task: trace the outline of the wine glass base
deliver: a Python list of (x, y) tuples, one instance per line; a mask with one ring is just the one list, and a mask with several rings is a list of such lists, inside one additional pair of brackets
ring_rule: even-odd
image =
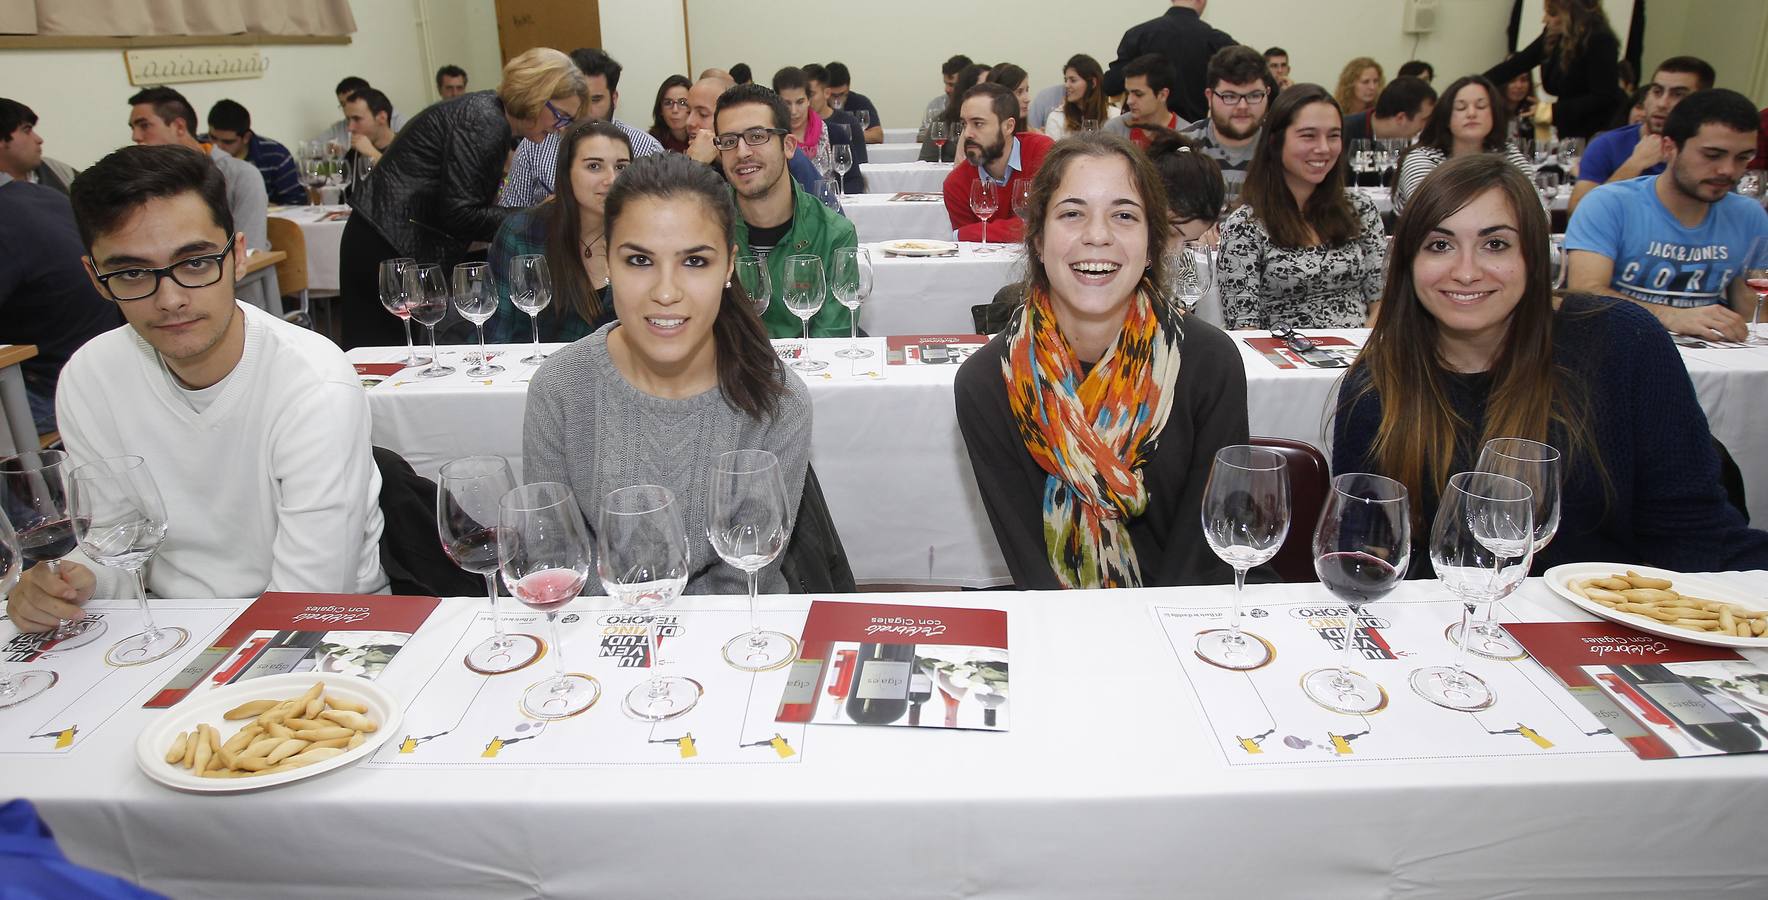
[(872, 357), (874, 355), (872, 351), (864, 348), (850, 347), (835, 352), (834, 356), (844, 359), (854, 360)]
[(548, 358), (548, 354), (544, 353), (534, 353), (519, 360), (521, 363), (538, 366)]
[(801, 358), (790, 363), (792, 367), (801, 371), (815, 372), (824, 370), (829, 366), (826, 362), (819, 360), (805, 358)]
[(486, 639), (471, 649), (462, 660), (467, 668), (481, 674), (491, 675), (504, 674), (522, 669), (541, 659), (545, 652), (545, 644), (539, 637), (524, 633), (506, 633), (501, 641), (495, 635)]
[(12, 674), (10, 690), (0, 692), (0, 709), (17, 706), (42, 694), (55, 685), (59, 679), (57, 673), (45, 670), (31, 670)]
[(506, 370), (501, 366), (480, 364), (467, 369), (465, 374), (474, 377), (487, 377), (504, 372)]
[(548, 721), (569, 718), (587, 710), (599, 700), (602, 692), (600, 682), (592, 676), (580, 673), (569, 673), (544, 680), (530, 686), (525, 692), (520, 703), (522, 713), (529, 717)]
[(1481, 678), (1464, 670), (1458, 673), (1453, 667), (1436, 666), (1414, 670), (1408, 677), (1411, 688), (1420, 696), (1437, 705), (1457, 711), (1474, 712), (1489, 708), (1496, 703), (1495, 693)]
[(437, 364), (418, 371), (418, 376), (425, 378), (433, 378), (444, 377), (455, 373), (456, 369), (454, 367)]
[(1195, 654), (1203, 661), (1222, 668), (1233, 670), (1253, 670), (1268, 664), (1275, 656), (1275, 650), (1267, 640), (1253, 633), (1241, 630), (1236, 634), (1231, 629), (1211, 629), (1198, 633), (1195, 646)]
[(430, 365), (433, 361), (431, 358), (422, 356), (413, 355), (402, 361), (403, 365), (408, 368)]
[(1372, 679), (1353, 670), (1342, 675), (1337, 666), (1308, 671), (1300, 681), (1306, 695), (1317, 704), (1329, 710), (1349, 715), (1362, 715), (1377, 712), (1385, 708), (1389, 699), (1384, 689)]
[(182, 627), (166, 626), (150, 632), (145, 632), (122, 639), (112, 646), (106, 653), (105, 662), (113, 667), (126, 667), (146, 664), (164, 658), (180, 648), (189, 640), (189, 632)]
[[(695, 706), (702, 692), (701, 686), (694, 680), (679, 676), (661, 676), (655, 679), (646, 679), (627, 692), (622, 704), (623, 711), (630, 717), (643, 721), (657, 722), (675, 718), (686, 713)], [(653, 691), (654, 681), (658, 689)]]
[(723, 656), (727, 663), (738, 670), (752, 672), (772, 671), (784, 667), (797, 658), (799, 647), (797, 640), (777, 631), (761, 631), (752, 633), (746, 632), (730, 639), (723, 647)]
[(106, 633), (108, 626), (105, 621), (94, 618), (67, 622), (64, 628), (57, 628), (40, 648), (41, 652), (62, 652), (85, 646), (96, 641)]
[[(1484, 658), (1500, 661), (1514, 661), (1528, 658), (1528, 652), (1500, 626), (1481, 623), (1474, 626), (1472, 637), (1467, 646), (1468, 652)], [(1461, 622), (1450, 623), (1445, 630), (1445, 637), (1450, 644), (1459, 647), (1461, 640)]]
[(976, 255), (981, 255), (993, 254), (998, 252), (998, 248), (988, 244), (984, 244), (973, 251)]

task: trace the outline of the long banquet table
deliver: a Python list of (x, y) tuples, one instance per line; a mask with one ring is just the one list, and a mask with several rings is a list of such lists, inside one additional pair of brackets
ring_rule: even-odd
[[(1007, 583), (1009, 577), (983, 510), (956, 420), (952, 390), (956, 366), (883, 366), (874, 359), (855, 364), (830, 356), (845, 340), (818, 338), (812, 353), (833, 363), (827, 372), (806, 378), (814, 404), (812, 460), (857, 578), (863, 583), (934, 584), (982, 587)], [(523, 406), (529, 367), (513, 361), (527, 350), (501, 357), (511, 371), (483, 383), (456, 374), (427, 384), (402, 375), (369, 391), (375, 444), (401, 452), (421, 474), (431, 477), (451, 457), (480, 454), (506, 455), (520, 473)], [(1710, 425), (1742, 467), (1754, 523), (1768, 523), (1768, 416), (1761, 415), (1761, 398), (1768, 395), (1768, 348), (1681, 350)], [(1311, 442), (1328, 453), (1329, 415), (1341, 369), (1282, 370), (1237, 339), (1247, 376), (1250, 433)], [(352, 361), (391, 361), (403, 358), (404, 348), (359, 348), (350, 352)], [(1364, 330), (1318, 331), (1310, 335), (1337, 335), (1361, 344)], [(444, 348), (444, 356), (457, 366), (462, 348)], [(884, 341), (874, 337), (870, 344), (881, 354)], [(1238, 339), (1265, 333), (1234, 332)]]
[(894, 194), (862, 193), (841, 196), (844, 214), (855, 227), (859, 241), (863, 243), (908, 239), (926, 239), (949, 240), (952, 235), (949, 215), (942, 201), (892, 199)]
[[(1768, 896), (1768, 855), (1761, 852), (1762, 810), (1768, 807), (1768, 754), (1642, 762), (1624, 753), (1386, 764), (1329, 761), (1307, 767), (1229, 766), (1208, 735), (1196, 697), (1150, 615), (1148, 605), (1220, 605), (1224, 587), (1124, 591), (936, 594), (914, 602), (1008, 608), (1014, 713), (1007, 733), (811, 726), (798, 764), (770, 766), (663, 765), (435, 770), (353, 767), (259, 793), (196, 797), (153, 784), (136, 768), (133, 739), (160, 714), (131, 703), (66, 756), (16, 756), (0, 769), (0, 793), (34, 800), (71, 858), (179, 898), (477, 898), (481, 897), (1064, 898), (1172, 896), (1734, 898)], [(447, 599), (378, 681), (404, 703), (440, 663), (461, 623), (483, 600)], [(1533, 579), (1505, 602), (1524, 621), (1582, 620), (1580, 613)], [(1250, 586), (1250, 604), (1315, 602), (1319, 588), (1305, 585)], [(606, 697), (586, 714), (605, 728), (643, 730)], [(606, 679), (611, 669), (567, 642), (573, 664)], [(766, 610), (803, 610), (807, 597), (764, 597)], [(1393, 601), (1440, 592), (1433, 582), (1403, 584)], [(1768, 573), (1718, 575), (1736, 586), (1758, 585)], [(734, 608), (729, 598), (685, 598), (694, 608)], [(722, 662), (672, 659), (678, 672)], [(585, 597), (565, 609), (582, 613), (605, 605)], [(1444, 727), (1464, 727), (1447, 710)]]

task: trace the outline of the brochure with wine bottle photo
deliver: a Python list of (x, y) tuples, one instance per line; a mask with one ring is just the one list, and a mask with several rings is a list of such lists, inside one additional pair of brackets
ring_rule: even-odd
[(1568, 690), (1643, 760), (1756, 752), (1768, 749), (1768, 667), (1728, 649), (1665, 639), (1611, 623), (1574, 622), (1513, 624), (1505, 626), (1533, 656), (1567, 686)]
[(800, 655), (791, 669), (776, 719), (783, 723), (850, 724), (1007, 731), (1010, 711), (1006, 611), (998, 609), (951, 608), (814, 601), (806, 618)]

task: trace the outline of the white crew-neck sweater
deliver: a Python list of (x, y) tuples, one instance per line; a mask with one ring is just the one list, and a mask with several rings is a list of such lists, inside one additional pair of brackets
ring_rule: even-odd
[[(73, 355), (62, 372), (56, 399), (58, 422), (73, 466), (99, 458), (129, 454), (143, 456), (166, 504), (169, 532), (145, 575), (151, 595), (174, 598), (251, 598), (266, 590), (359, 593), (383, 592), (388, 584), (377, 551), (384, 523), (378, 505), (380, 479), (371, 454), (369, 409), (359, 378), (340, 350), (328, 340), (248, 304), (235, 304), (246, 323), (244, 355), (212, 402), (200, 413), (179, 393), (152, 347), (128, 324), (94, 338)], [(93, 564), (76, 554), (98, 577), (97, 597), (130, 597), (133, 589), (125, 572)]]

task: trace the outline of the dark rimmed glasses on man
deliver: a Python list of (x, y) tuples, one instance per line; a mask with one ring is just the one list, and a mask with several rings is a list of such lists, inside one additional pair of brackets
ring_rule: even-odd
[(771, 128), (753, 127), (740, 132), (729, 132), (716, 135), (712, 140), (714, 147), (722, 152), (737, 148), (739, 137), (745, 143), (751, 146), (758, 146), (768, 142), (774, 136), (787, 134), (789, 130), (775, 127)]
[(1210, 93), (1225, 105), (1231, 107), (1239, 104), (1243, 101), (1251, 105), (1259, 105), (1264, 103), (1269, 96), (1269, 92), (1262, 90), (1256, 90), (1243, 93), (1231, 91), (1217, 91), (1211, 90)]
[(221, 280), (226, 258), (231, 255), (237, 238), (237, 233), (219, 252), (188, 257), (163, 267), (131, 267), (108, 273), (96, 274), (96, 278), (114, 301), (125, 302), (144, 299), (157, 293), (161, 279), (168, 277), (185, 289), (196, 289), (212, 286)]

